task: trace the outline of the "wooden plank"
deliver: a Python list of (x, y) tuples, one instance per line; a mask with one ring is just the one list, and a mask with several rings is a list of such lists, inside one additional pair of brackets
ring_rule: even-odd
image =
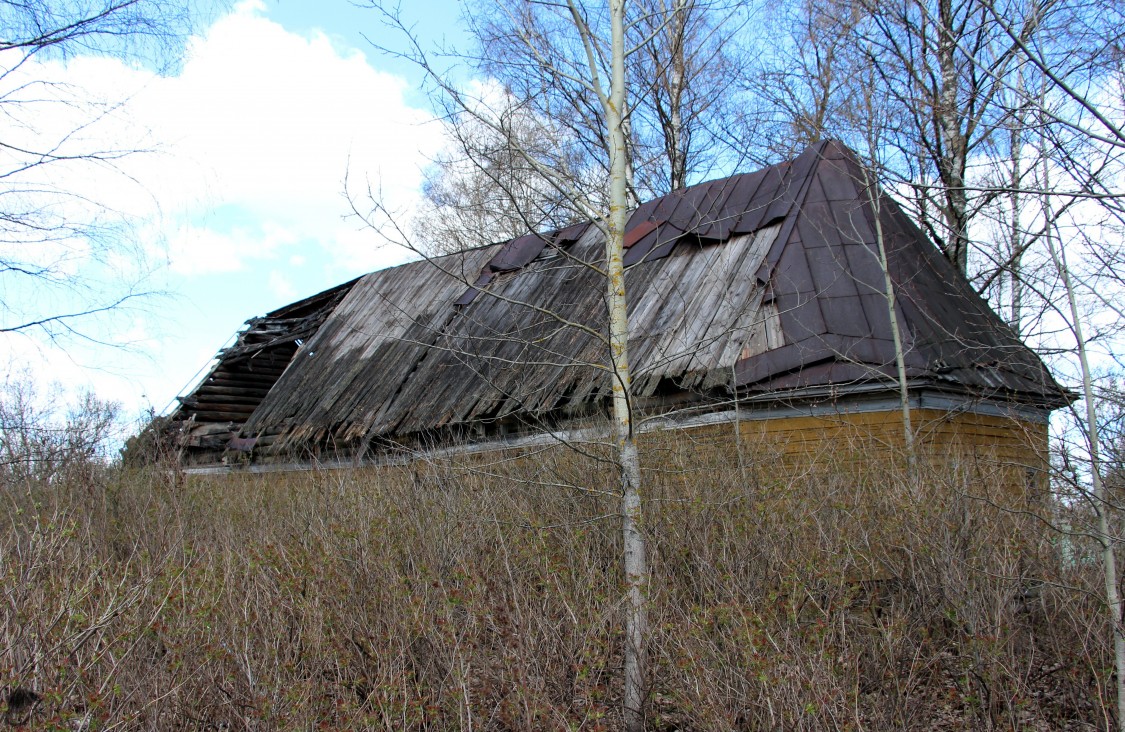
[(248, 415), (244, 414), (234, 414), (230, 412), (224, 411), (185, 410), (189, 417), (193, 416), (201, 420), (206, 420), (220, 422), (226, 422), (239, 423), (244, 422)]
[(259, 404), (264, 393), (256, 393), (245, 390), (231, 389), (224, 389), (228, 393), (219, 394), (209, 391), (199, 391), (193, 396), (185, 399), (185, 403), (222, 403), (255, 405)]

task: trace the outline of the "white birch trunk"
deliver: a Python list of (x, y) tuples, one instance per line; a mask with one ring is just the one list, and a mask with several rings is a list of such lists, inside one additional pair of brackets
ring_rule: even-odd
[[(1123, 604), (1119, 589), (1116, 562), (1116, 538), (1109, 515), (1110, 507), (1102, 480), (1096, 403), (1086, 341), (1074, 286), (1070, 276), (1064, 246), (1056, 241), (1048, 228), (1047, 244), (1053, 263), (1058, 270), (1065, 291), (1081, 369), (1083, 397), (1085, 404), (1085, 430), (1090, 461), (1091, 490), (1097, 522), (1097, 534), (1101, 548), (1106, 610), (1113, 638), (1113, 650), (1117, 704), (1117, 727), (1120, 732), (1125, 732), (1125, 629), (1123, 625)], [(1043, 207), (1049, 227), (1053, 214), (1048, 200)], [(1047, 163), (1044, 159), (1044, 177), (1049, 175)], [(1049, 191), (1049, 186), (1045, 184), (1044, 189)]]
[[(876, 244), (876, 253), (883, 276), (885, 289), (885, 299), (894, 348), (904, 442), (912, 481), (915, 473), (916, 459), (914, 434), (905, 361), (904, 345), (896, 310), (897, 299), (895, 286), (889, 270), (885, 239), (881, 221), (881, 207), (873, 172), (865, 166), (863, 170), (863, 185), (873, 216)], [(868, 142), (870, 154), (874, 158), (879, 148), (875, 141), (876, 132), (873, 128), (869, 133), (872, 137)], [(869, 114), (870, 119), (874, 119), (874, 114)]]
[[(1013, 125), (1010, 134), (1010, 144), (1012, 163), (1010, 182), (1009, 242), (1010, 252), (1010, 326), (1018, 336), (1022, 331), (1022, 299), (1023, 289), (1021, 264), (1022, 258), (1023, 237), (1021, 231), (1021, 199), (1022, 171), (1021, 166), (1023, 138), (1023, 130), (1026, 124), (1024, 111), (1021, 107), (1016, 116), (1017, 123)], [(1021, 94), (1025, 93), (1022, 70), (1017, 73), (1017, 89)]]
[(632, 424), (628, 343), (628, 325), (623, 258), (623, 246), (628, 204), (628, 173), (626, 139), (623, 115), (625, 96), (624, 0), (610, 0), (611, 26), (611, 82), (605, 109), (610, 145), (610, 200), (606, 242), (607, 292), (609, 311), (613, 420), (621, 485), (624, 568), (627, 595), (625, 625), (623, 710), (626, 729), (630, 732), (642, 732), (644, 728), (648, 588), (649, 584), (646, 544), (643, 531), (640, 464)]
[(1109, 513), (1110, 509), (1101, 476), (1098, 423), (1087, 349), (1072, 281), (1068, 273), (1064, 252), (1059, 245), (1057, 258), (1060, 265), (1060, 273), (1066, 292), (1076, 340), (1082, 376), (1083, 398), (1085, 402), (1085, 430), (1087, 434), (1093, 499), (1097, 520), (1097, 533), (1101, 544), (1106, 606), (1113, 635), (1113, 650), (1116, 679), (1118, 729), (1125, 732), (1125, 633), (1122, 625), (1123, 615), (1123, 606), (1118, 587), (1118, 574), (1116, 566), (1116, 538), (1112, 528)]
[(681, 3), (672, 11), (673, 16), (669, 21), (670, 48), (672, 57), (669, 61), (671, 67), (668, 93), (670, 109), (669, 131), (667, 141), (670, 164), (670, 189), (675, 190), (687, 186), (686, 156), (683, 143), (683, 126), (681, 106), (683, 98), (685, 78), (685, 57), (684, 38), (687, 10)]
[(966, 229), (967, 198), (965, 189), (964, 174), (967, 161), (967, 143), (961, 128), (961, 121), (958, 106), (958, 80), (956, 64), (957, 42), (954, 31), (953, 0), (940, 0), (939, 5), (939, 36), (937, 49), (941, 78), (941, 85), (937, 102), (937, 114), (943, 145), (942, 164), (946, 189), (945, 215), (948, 232), (947, 255), (963, 274), (967, 274), (968, 256), (968, 235)]
[(897, 379), (899, 391), (901, 415), (903, 425), (904, 445), (907, 452), (908, 463), (912, 472), (915, 467), (915, 447), (903, 343), (896, 311), (896, 291), (889, 269), (885, 245), (885, 240), (881, 224), (880, 207), (872, 185), (868, 185), (868, 195), (873, 209), (878, 258), (884, 279), (886, 301), (895, 354)]

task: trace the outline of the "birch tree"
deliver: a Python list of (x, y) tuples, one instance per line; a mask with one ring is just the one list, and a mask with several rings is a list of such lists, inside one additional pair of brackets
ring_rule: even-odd
[[(764, 96), (771, 101), (775, 132), (771, 138), (774, 149), (785, 147), (789, 129), (794, 140), (813, 141), (825, 136), (838, 137), (857, 149), (866, 148), (863, 94), (877, 94), (895, 122), (885, 129), (880, 145), (879, 179), (894, 189), (918, 225), (964, 275), (991, 284), (1008, 258), (997, 255), (981, 235), (983, 222), (996, 216), (989, 211), (1027, 170), (1027, 160), (1013, 170), (1008, 162), (1013, 143), (1021, 150), (1027, 147), (1019, 133), (1026, 98), (1013, 91), (1032, 72), (1020, 43), (1053, 44), (1052, 37), (1062, 34), (1068, 15), (1063, 5), (1029, 0), (1005, 2), (1000, 19), (981, 2), (955, 3), (945, 0), (842, 0), (825, 4), (799, 3), (790, 10), (786, 25), (788, 33), (779, 62), (768, 68), (759, 82)], [(1011, 236), (1000, 237), (1009, 246)]]
[[(1117, 549), (1121, 542), (1119, 533), (1114, 527), (1113, 516), (1116, 506), (1109, 498), (1104, 484), (1098, 412), (1098, 400), (1094, 392), (1089, 345), (1079, 304), (1077, 288), (1067, 262), (1065, 249), (1051, 233), (1047, 235), (1047, 245), (1061, 278), (1066, 300), (1066, 311), (1075, 341), (1076, 354), (1080, 368), (1083, 410), (1080, 416), (1080, 431), (1084, 434), (1089, 463), (1089, 502), (1096, 520), (1094, 535), (1099, 545), (1101, 566), (1104, 582), (1104, 603), (1111, 635), (1118, 728), (1125, 731), (1125, 616), (1119, 585), (1119, 573), (1117, 567)], [(1048, 203), (1047, 215), (1051, 215)]]
[[(723, 0), (639, 0), (626, 6), (626, 72), (632, 82), (622, 109), (628, 147), (629, 194), (632, 204), (737, 168), (746, 157), (752, 121), (744, 111), (748, 98), (743, 78), (750, 68), (747, 61), (750, 12), (744, 4)], [(607, 123), (601, 103), (580, 81), (588, 76), (586, 51), (569, 30), (571, 19), (547, 12), (537, 3), (479, 0), (473, 4), (467, 20), (476, 47), (462, 57), (479, 72), (497, 81), (528, 116), (553, 121), (558, 144), (565, 140), (572, 174), (603, 182), (609, 178)], [(608, 18), (595, 3), (576, 2), (575, 9), (598, 37), (609, 38)], [(594, 47), (593, 61), (602, 77), (611, 76), (608, 46)]]
[(1096, 361), (1117, 358), (1115, 347), (1122, 334), (1122, 309), (1116, 304), (1125, 286), (1125, 269), (1120, 268), (1122, 240), (1116, 227), (1097, 220), (1094, 213), (1101, 206), (1066, 195), (1066, 184), (1056, 187), (1055, 179), (1060, 170), (1046, 148), (1047, 140), (1040, 135), (1041, 159), (1034, 173), (1039, 193), (1031, 200), (1041, 221), (1041, 240), (1051, 264), (1036, 278), (1027, 278), (1030, 286), (1042, 292), (1054, 284), (1050, 317), (1064, 324), (1059, 337), (1068, 340), (1066, 354), (1071, 358), (1079, 399), (1070, 412), (1071, 421), (1060, 437), (1063, 455), (1070, 468), (1058, 475), (1059, 501), (1065, 506), (1079, 508), (1075, 515), (1093, 515), (1089, 524), (1072, 527), (1096, 545), (1103, 583), (1101, 594), (1109, 632), (1118, 730), (1125, 730), (1125, 604), (1120, 593), (1119, 550), (1123, 540), (1120, 529), (1122, 505), (1107, 489), (1107, 464), (1102, 455), (1107, 448), (1100, 415), (1106, 392), (1097, 388)]
[(762, 101), (764, 139), (758, 156), (766, 159), (794, 157), (807, 146), (832, 136), (853, 144), (852, 123), (863, 106), (857, 98), (863, 90), (855, 81), (855, 75), (864, 71), (866, 64), (857, 63), (857, 47), (853, 35), (859, 8), (846, 2), (817, 3), (810, 0), (802, 0), (777, 9), (777, 19), (780, 30), (776, 36), (777, 51), (751, 80), (754, 95)]
[(888, 260), (887, 244), (882, 225), (882, 195), (878, 187), (877, 172), (882, 149), (881, 136), (886, 126), (885, 110), (879, 108), (878, 97), (869, 87), (861, 94), (862, 100), (863, 121), (866, 125), (866, 155), (863, 161), (862, 178), (857, 184), (871, 209), (874, 228), (875, 247), (872, 253), (877, 259), (883, 276), (884, 297), (895, 356), (895, 370), (900, 407), (904, 446), (911, 471), (915, 469), (915, 436), (910, 401), (909, 384), (906, 367), (906, 346), (904, 334), (898, 318), (898, 286), (894, 280)]
[[(1066, 29), (1050, 42), (1024, 36), (1003, 8), (988, 0), (981, 0), (980, 8), (1011, 43), (1020, 69), (1005, 91), (1011, 99), (1009, 158), (1011, 174), (1008, 182), (1010, 255), (1002, 264), (1011, 281), (1011, 313), (1017, 327), (1024, 323), (1027, 300), (1034, 296), (1038, 301), (1037, 336), (1060, 356), (1052, 359), (1078, 382), (1078, 399), (1062, 437), (1064, 456), (1082, 466), (1059, 477), (1062, 503), (1087, 506), (1093, 521), (1079, 530), (1096, 544), (1103, 583), (1101, 593), (1110, 639), (1117, 729), (1125, 731), (1125, 631), (1118, 562), (1121, 543), (1121, 504), (1107, 491), (1101, 418), (1105, 391), (1097, 389), (1097, 362), (1118, 362), (1124, 312), (1118, 303), (1125, 288), (1125, 230), (1122, 226), (1122, 202), (1125, 198), (1125, 133), (1121, 123), (1125, 105), (1125, 72), (1113, 49), (1122, 41), (1121, 8), (1097, 3), (1073, 3), (1065, 6)], [(1034, 270), (1024, 264), (1029, 255), (1039, 258)]]
[[(634, 430), (630, 388), (630, 371), (628, 355), (628, 324), (623, 260), (625, 228), (629, 205), (625, 106), (626, 94), (625, 59), (625, 0), (609, 0), (611, 73), (607, 90), (601, 83), (592, 51), (587, 51), (592, 85), (604, 110), (609, 140), (609, 209), (605, 229), (606, 243), (607, 291), (610, 331), (611, 378), (613, 383), (613, 419), (620, 472), (625, 580), (628, 595), (625, 625), (624, 716), (628, 732), (641, 732), (644, 728), (648, 586), (650, 581), (645, 540), (642, 532), (643, 520), (640, 465)], [(575, 7), (570, 4), (574, 21), (589, 50), (593, 47), (592, 38)]]
[[(532, 176), (546, 184), (600, 230), (605, 242), (603, 261), (595, 265), (604, 276), (607, 332), (602, 334), (607, 350), (604, 368), (610, 382), (610, 424), (619, 495), (624, 577), (624, 659), (622, 709), (626, 730), (640, 732), (645, 726), (647, 645), (650, 578), (645, 537), (643, 485), (632, 397), (624, 255), (625, 227), (636, 196), (634, 152), (630, 134), (629, 58), (642, 50), (627, 43), (627, 34), (638, 26), (627, 17), (628, 0), (608, 0), (604, 7), (591, 7), (569, 0), (564, 5), (523, 2), (496, 5), (496, 11), (520, 20), (521, 43), (526, 46), (524, 87), (515, 91), (507, 87), (520, 110), (529, 110), (542, 128), (532, 139), (552, 143), (541, 147), (513, 136), (508, 100), (498, 109), (487, 104), (487, 95), (469, 92), (455, 84), (408, 32), (399, 15), (376, 5), (385, 21), (403, 32), (409, 46), (405, 54), (425, 71), (436, 92), (437, 102), (448, 114), (480, 126), (504, 140), (505, 148)], [(547, 84), (555, 85), (550, 93), (529, 94)], [(671, 15), (684, 10), (683, 3), (666, 8)], [(564, 314), (555, 314), (562, 326), (568, 325)], [(659, 22), (652, 27), (659, 33), (664, 28)], [(536, 48), (551, 49), (537, 54)]]
[[(974, 160), (1001, 129), (1007, 115), (998, 99), (1018, 61), (1018, 45), (975, 3), (955, 3), (950, 0), (921, 3), (878, 0), (862, 5), (866, 20), (856, 26), (857, 40), (870, 63), (878, 72), (880, 88), (897, 107), (903, 120), (896, 146), (904, 152), (898, 166), (909, 174), (900, 177), (911, 192), (911, 203), (924, 229), (960, 271), (970, 276), (971, 221), (990, 197), (974, 194)], [(1018, 38), (1029, 38), (1040, 32), (1044, 21), (1043, 8), (1036, 2), (1010, 3), (1006, 9)]]

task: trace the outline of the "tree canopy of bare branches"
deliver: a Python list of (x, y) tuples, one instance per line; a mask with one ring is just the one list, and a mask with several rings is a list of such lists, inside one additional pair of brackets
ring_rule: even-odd
[[(428, 206), (420, 220), (419, 236), (427, 240), (445, 238), (454, 245), (488, 243), (504, 236), (466, 237), (463, 225), (498, 225), (505, 236), (510, 228), (500, 221), (466, 218), (464, 213), (482, 203), (524, 232), (591, 218), (591, 210), (567, 208), (571, 195), (545, 183), (541, 173), (518, 164), (496, 135), (482, 132), (482, 120), (466, 122), (464, 105), (477, 109), (468, 116), (503, 108), (503, 117), (483, 125), (507, 129), (525, 145), (538, 135), (537, 156), (564, 176), (595, 208), (603, 208), (610, 145), (604, 110), (594, 89), (586, 82), (591, 64), (609, 78), (608, 15), (599, 3), (573, 3), (573, 15), (544, 4), (476, 0), (466, 16), (474, 48), (451, 56), (494, 83), (479, 95), (459, 89), (454, 106), (444, 106), (451, 145), (435, 162), (427, 189)], [(629, 204), (737, 169), (746, 158), (753, 117), (746, 112), (747, 30), (752, 15), (743, 4), (717, 0), (646, 0), (627, 4), (625, 25), (626, 71), (631, 83), (622, 112), (626, 132)], [(589, 43), (573, 34), (575, 20), (589, 31)], [(550, 156), (541, 141), (550, 139)], [(512, 216), (517, 207), (526, 213)]]
[[(78, 55), (114, 58), (161, 66), (168, 64), (188, 28), (189, 6), (181, 0), (36, 0), (0, 3), (0, 116), (4, 121), (0, 149), (0, 332), (47, 335), (51, 339), (69, 336), (90, 337), (89, 321), (130, 304), (145, 293), (142, 267), (132, 275), (112, 276), (131, 269), (139, 255), (127, 216), (112, 207), (91, 181), (108, 170), (127, 178), (120, 168), (123, 158), (141, 151), (142, 142), (112, 142), (104, 131), (115, 123), (124, 99), (106, 98), (67, 81), (65, 65)], [(129, 267), (112, 264), (118, 255), (132, 261)]]

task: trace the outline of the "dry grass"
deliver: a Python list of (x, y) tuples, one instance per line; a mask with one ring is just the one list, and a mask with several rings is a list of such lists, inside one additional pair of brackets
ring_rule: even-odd
[[(41, 696), (26, 726), (37, 729), (259, 730), (366, 729), (452, 730), (619, 729), (621, 570), (613, 479), (604, 466), (559, 448), (519, 460), (346, 472), (179, 479), (164, 471), (78, 470), (6, 478), (2, 557), (4, 614), (0, 620), (0, 675), (7, 690), (31, 689)], [(1096, 598), (1097, 576), (1079, 543), (1065, 546), (1040, 523), (981, 499), (1012, 508), (1011, 493), (981, 464), (914, 476), (877, 455), (820, 456), (817, 469), (785, 468), (746, 445), (742, 468), (680, 435), (645, 452), (653, 572), (650, 725), (653, 730), (996, 729), (1105, 729), (1112, 722), (1105, 628)]]

